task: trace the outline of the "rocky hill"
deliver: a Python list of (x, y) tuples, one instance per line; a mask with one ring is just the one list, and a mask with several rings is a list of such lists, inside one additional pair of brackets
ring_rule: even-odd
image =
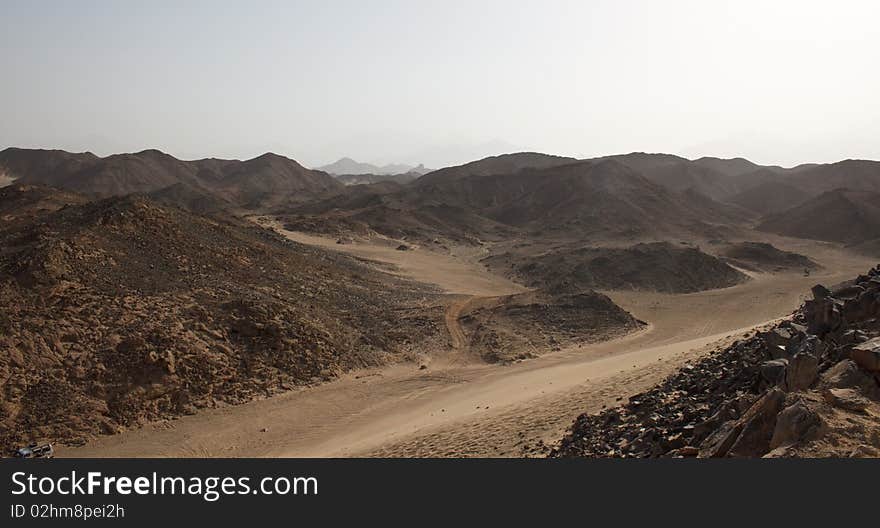
[(814, 195), (842, 188), (876, 193), (880, 192), (880, 162), (867, 160), (845, 160), (835, 163), (803, 167), (793, 172), (786, 181), (810, 192)]
[(596, 342), (620, 336), (638, 329), (644, 325), (606, 296), (592, 291), (545, 291), (537, 290), (519, 294), (488, 299), (472, 303), (460, 318), (470, 350), (488, 362), (506, 362), (535, 357), (547, 351), (558, 350), (563, 346)]
[(203, 166), (198, 174), (203, 186), (216, 191), (218, 195), (234, 203), (251, 208), (269, 208), (292, 202), (296, 203), (310, 201), (318, 197), (340, 191), (343, 185), (325, 173), (307, 169), (295, 161), (280, 155), (268, 153), (256, 158), (242, 162), (225, 163), (219, 171), (206, 178), (206, 170)]
[(4, 172), (11, 178), (25, 178), (31, 183), (40, 183), (52, 186), (58, 186), (57, 181), (65, 178), (97, 163), (101, 159), (90, 152), (82, 153), (72, 153), (61, 150), (29, 149), (10, 147), (0, 152), (0, 171)]
[(781, 250), (770, 244), (759, 242), (741, 242), (730, 245), (720, 252), (724, 260), (740, 268), (752, 271), (770, 272), (791, 271), (812, 271), (820, 267), (817, 263), (805, 256), (797, 253)]
[(48, 213), (56, 211), (66, 206), (84, 204), (89, 200), (81, 195), (43, 186), (16, 183), (0, 189), (0, 229), (7, 230), (33, 223), (35, 219)]
[(573, 158), (530, 152), (523, 152), (489, 157), (462, 165), (445, 168), (430, 172), (417, 180), (417, 185), (427, 185), (448, 182), (468, 177), (513, 174), (524, 169), (536, 169), (547, 168), (572, 163), (578, 161)]
[(0, 380), (0, 441), (7, 445), (43, 437), (74, 444), (91, 435), (112, 432), (152, 420), (193, 412), (198, 408), (240, 402), (299, 385), (330, 379), (341, 371), (408, 357), (441, 342), (442, 308), (430, 309), (434, 293), (366, 267), (347, 257), (290, 242), (267, 230), (230, 218), (207, 218), (159, 205), (143, 196), (115, 197), (93, 202), (43, 188), (16, 186), (0, 194), (0, 211), (15, 222), (0, 222)]
[(679, 192), (692, 189), (715, 200), (723, 200), (738, 191), (739, 186), (735, 179), (726, 174), (716, 170), (708, 164), (701, 164), (676, 156), (661, 154), (632, 153), (604, 158), (617, 161), (635, 170), (654, 183)]
[(519, 252), (511, 251), (494, 255), (483, 260), (486, 265), (498, 273), (505, 274), (529, 286), (567, 289), (642, 290), (669, 293), (686, 293), (731, 286), (747, 280), (746, 276), (715, 257), (707, 254), (694, 247), (680, 246), (665, 242), (639, 244), (626, 248), (571, 245), (555, 248), (538, 255), (532, 255), (530, 251)]
[(798, 206), (778, 214), (767, 217), (757, 228), (760, 230), (794, 237), (837, 242), (849, 245), (855, 245), (880, 238), (880, 193), (856, 190), (837, 189), (822, 194)]
[(813, 289), (813, 296), (787, 321), (717, 352), (679, 371), (651, 390), (631, 397), (626, 404), (597, 414), (580, 416), (550, 455), (558, 457), (880, 457), (880, 329), (880, 265), (867, 274), (831, 290), (817, 284)]

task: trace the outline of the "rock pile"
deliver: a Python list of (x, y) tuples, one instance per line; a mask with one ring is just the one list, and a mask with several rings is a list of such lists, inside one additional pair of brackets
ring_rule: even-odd
[(880, 456), (880, 322), (880, 265), (863, 275), (832, 290), (817, 284), (810, 299), (790, 319), (685, 367), (651, 390), (631, 397), (625, 405), (596, 414), (579, 416), (566, 436), (553, 450), (550, 456), (637, 457)]

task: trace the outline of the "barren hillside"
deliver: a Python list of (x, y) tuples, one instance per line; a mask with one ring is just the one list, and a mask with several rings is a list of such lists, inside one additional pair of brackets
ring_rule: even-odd
[(326, 380), (347, 369), (380, 364), (424, 351), (438, 335), (442, 308), (430, 309), (432, 292), (370, 269), (343, 256), (292, 243), (267, 230), (236, 220), (212, 220), (158, 205), (142, 197), (126, 197), (62, 206), (71, 201), (68, 195), (50, 195), (42, 188), (18, 188), (16, 193), (3, 193), (0, 203), (4, 216), (22, 217), (22, 210), (31, 221), (0, 224), (0, 349), (0, 374), (7, 380), (0, 395), (0, 439), (7, 444), (45, 436), (72, 443), (92, 435), (226, 403), (241, 402), (286, 388)]
[(795, 237), (829, 241), (853, 245), (880, 238), (880, 193), (842, 189), (826, 192), (798, 206), (767, 218), (758, 226), (759, 230)]

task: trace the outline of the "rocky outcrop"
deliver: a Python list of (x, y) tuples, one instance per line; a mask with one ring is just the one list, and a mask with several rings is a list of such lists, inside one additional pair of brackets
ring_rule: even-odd
[(550, 456), (633, 457), (873, 456), (880, 441), (880, 375), (880, 265), (854, 280), (831, 289), (818, 285), (812, 289), (813, 296), (789, 320), (713, 354), (692, 365), (688, 365), (656, 387), (631, 398), (625, 405), (596, 414), (579, 416), (568, 433), (552, 452)]

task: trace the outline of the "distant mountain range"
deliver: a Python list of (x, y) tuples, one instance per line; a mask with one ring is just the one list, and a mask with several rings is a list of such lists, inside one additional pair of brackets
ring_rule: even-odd
[[(660, 153), (631, 153), (584, 160), (531, 152), (500, 155), (419, 175), (427, 169), (402, 165), (372, 166), (345, 158), (320, 170), (311, 170), (286, 157), (270, 153), (246, 161), (217, 159), (183, 161), (156, 150), (100, 157), (90, 153), (9, 148), (0, 152), (0, 185), (15, 183), (45, 185), (96, 197), (144, 194), (157, 202), (200, 213), (224, 209), (279, 211), (295, 216), (307, 215), (312, 226), (376, 230), (390, 236), (432, 239), (440, 235), (461, 240), (481, 240), (502, 237), (514, 232), (594, 239), (640, 240), (689, 235), (724, 237), (731, 227), (758, 228), (785, 235), (833, 241), (851, 245), (877, 245), (880, 233), (874, 202), (880, 192), (880, 161), (854, 160), (794, 167), (761, 166), (744, 159), (701, 158), (696, 160)], [(341, 171), (335, 178), (327, 172)]]
[(307, 169), (292, 159), (270, 153), (245, 161), (210, 158), (192, 161), (183, 161), (157, 150), (113, 155), (102, 158), (90, 153), (71, 153), (63, 151), (9, 148), (0, 152), (0, 170), (17, 183), (45, 185), (100, 197), (125, 195), (135, 193), (151, 193), (177, 186), (176, 190), (164, 193), (165, 198), (186, 195), (186, 203), (200, 202), (198, 196), (209, 197), (200, 201), (217, 200), (241, 207), (258, 208), (305, 201), (341, 190), (344, 185), (324, 172)]
[(424, 167), (424, 165), (413, 166), (404, 164), (391, 164), (379, 166), (368, 163), (359, 162), (347, 157), (344, 157), (331, 164), (319, 167), (317, 169), (336, 176), (343, 175), (377, 175), (375, 176), (415, 173), (420, 176), (432, 171)]
[[(344, 193), (290, 210), (292, 217), (308, 216), (310, 224), (331, 232), (334, 223), (344, 229), (372, 229), (392, 237), (413, 237), (427, 241), (441, 236), (461, 241), (507, 239), (512, 233), (592, 240), (652, 240), (695, 236), (709, 240), (733, 235), (735, 230), (749, 229), (765, 215), (783, 214), (820, 195), (844, 187), (870, 193), (880, 188), (880, 162), (853, 160), (824, 165), (804, 165), (789, 169), (773, 166), (761, 166), (740, 158), (732, 159), (704, 158), (693, 160), (667, 154), (634, 153), (584, 160), (530, 152), (495, 156), (458, 166), (436, 170), (405, 186), (367, 189), (357, 193)], [(859, 236), (860, 241), (880, 237), (873, 225)], [(775, 220), (765, 228), (779, 232), (790, 231), (773, 227), (782, 220)], [(846, 236), (835, 240), (850, 242)]]

